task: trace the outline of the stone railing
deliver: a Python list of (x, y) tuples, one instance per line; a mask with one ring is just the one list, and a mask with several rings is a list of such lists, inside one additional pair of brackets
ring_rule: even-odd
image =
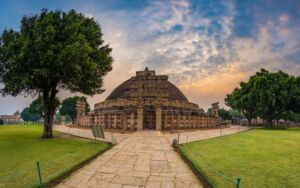
[(100, 109), (113, 107), (134, 106), (164, 106), (169, 107), (186, 108), (195, 110), (199, 110), (199, 106), (197, 104), (191, 103), (187, 101), (171, 100), (167, 99), (147, 98), (134, 98), (130, 99), (123, 99), (109, 100), (105, 101), (95, 104), (94, 108), (95, 110)]

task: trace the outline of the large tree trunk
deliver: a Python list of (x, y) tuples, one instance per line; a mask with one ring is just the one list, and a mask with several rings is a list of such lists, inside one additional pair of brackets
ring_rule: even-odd
[(44, 129), (43, 136), (41, 137), (46, 138), (53, 138), (53, 124), (54, 120), (55, 108), (55, 106), (53, 110), (51, 107), (48, 107), (48, 109), (46, 111), (44, 125)]
[(42, 137), (43, 138), (53, 138), (53, 126), (55, 111), (57, 105), (55, 97), (57, 92), (56, 87), (55, 87), (51, 89), (51, 92), (44, 91), (46, 92), (43, 93), (44, 103), (44, 107), (45, 111), (44, 118), (44, 131)]

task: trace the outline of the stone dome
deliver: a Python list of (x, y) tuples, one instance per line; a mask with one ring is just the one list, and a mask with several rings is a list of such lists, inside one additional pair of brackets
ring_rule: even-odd
[(107, 100), (123, 99), (136, 98), (160, 98), (174, 100), (184, 101), (188, 101), (182, 92), (174, 85), (168, 81), (168, 75), (155, 75), (155, 71), (147, 69), (146, 67), (145, 71), (137, 71), (135, 76), (129, 79), (121, 84), (116, 88), (112, 92), (106, 99)]

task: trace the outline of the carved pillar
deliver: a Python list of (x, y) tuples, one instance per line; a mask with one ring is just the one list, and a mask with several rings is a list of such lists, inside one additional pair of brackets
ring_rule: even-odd
[(111, 128), (112, 128), (112, 121), (111, 114), (108, 114), (108, 127)]
[(135, 121), (134, 123), (135, 119), (135, 115), (132, 111), (131, 115), (130, 124), (130, 129), (134, 130), (132, 129), (134, 129), (134, 125)]
[(180, 111), (177, 115), (177, 127), (179, 130), (180, 126), (181, 116)]
[(114, 114), (113, 117), (114, 117), (113, 128), (117, 128), (117, 114)]
[(188, 115), (185, 111), (184, 118), (184, 128), (186, 128), (188, 123)]
[(191, 117), (192, 119), (191, 114), (192, 113), (188, 112), (188, 126), (186, 127), (191, 128), (192, 126), (192, 122)]
[(144, 111), (143, 107), (138, 107), (137, 112), (137, 130), (142, 130), (143, 129), (144, 115)]
[(126, 113), (123, 113), (122, 116), (122, 127), (123, 129), (127, 129), (127, 118)]
[(161, 130), (162, 128), (162, 110), (160, 106), (157, 106), (156, 109), (156, 130)]
[(174, 112), (171, 112), (171, 123), (170, 128), (173, 129), (174, 127)]

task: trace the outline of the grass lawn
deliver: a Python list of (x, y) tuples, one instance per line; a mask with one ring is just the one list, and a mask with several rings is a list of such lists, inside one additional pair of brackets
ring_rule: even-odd
[(36, 167), (36, 161), (40, 162), (41, 166), (42, 176), (45, 183), (56, 178), (77, 165), (93, 156), (94, 156), (108, 148), (108, 144), (68, 136), (62, 133), (55, 132), (55, 138), (44, 140), (40, 138), (42, 131), (42, 125), (17, 125), (11, 126), (0, 126), (0, 187), (38, 187), (38, 179)]
[(265, 129), (255, 129), (245, 132), (207, 140), (190, 143), (180, 146), (180, 150), (207, 179), (216, 187), (235, 187), (234, 182), (237, 177), (241, 177), (241, 187), (247, 187), (251, 188), (262, 187), (279, 188), (286, 187), (290, 188), (295, 187), (300, 187), (300, 129), (277, 130)]

